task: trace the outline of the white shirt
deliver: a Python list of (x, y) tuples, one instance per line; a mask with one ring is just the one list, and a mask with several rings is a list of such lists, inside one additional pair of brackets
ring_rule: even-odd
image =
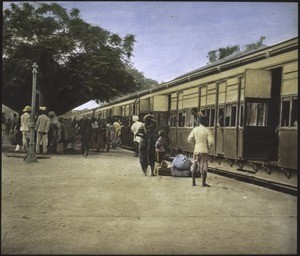
[(188, 137), (188, 141), (191, 142), (195, 142), (194, 153), (208, 153), (208, 150), (213, 146), (214, 142), (214, 140), (212, 134), (210, 130), (204, 126), (200, 124), (198, 127), (196, 127), (193, 129)]
[(30, 130), (30, 114), (27, 112), (26, 112), (21, 116), (21, 120), (20, 131), (25, 131), (29, 132)]
[(140, 143), (140, 141), (141, 137), (137, 136), (136, 135), (138, 131), (138, 130), (143, 124), (142, 122), (138, 121), (137, 121), (133, 123), (131, 127), (131, 130), (134, 134), (134, 141)]

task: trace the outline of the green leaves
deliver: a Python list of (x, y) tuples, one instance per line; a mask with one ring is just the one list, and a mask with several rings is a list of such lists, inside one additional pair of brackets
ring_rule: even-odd
[(3, 85), (3, 103), (15, 109), (20, 109), (25, 105), (30, 104), (31, 98), (30, 94), (32, 81), (32, 65), (35, 61), (38, 66), (37, 85), (44, 101), (42, 103), (59, 114), (67, 111), (80, 104), (92, 99), (96, 99), (108, 101), (112, 98), (135, 90), (139, 88), (132, 75), (127, 73), (127, 67), (130, 63), (135, 41), (134, 35), (127, 35), (123, 38), (100, 27), (89, 24), (82, 20), (78, 9), (67, 10), (55, 3), (48, 4), (44, 3), (11, 4), (10, 8), (3, 10), (3, 68), (4, 72)]

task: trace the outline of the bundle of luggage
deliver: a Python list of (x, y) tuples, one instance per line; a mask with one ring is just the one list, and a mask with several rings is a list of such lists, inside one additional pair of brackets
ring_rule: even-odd
[(187, 156), (180, 154), (174, 158), (174, 159), (172, 163), (171, 174), (172, 176), (179, 177), (191, 177), (192, 175), (191, 168), (195, 169), (195, 177), (199, 177), (200, 176), (200, 172), (198, 168), (196, 163), (193, 164), (192, 161), (187, 158)]
[(172, 162), (172, 166), (169, 167), (168, 164), (164, 161), (160, 164), (155, 166), (155, 174), (157, 175), (164, 176), (185, 177), (191, 177), (192, 175), (191, 168), (195, 168), (195, 177), (200, 177), (200, 172), (198, 168), (196, 163), (193, 164), (191, 160), (187, 159), (189, 158), (181, 153), (174, 158)]
[(161, 164), (155, 166), (155, 170), (154, 171), (156, 175), (165, 176), (170, 176), (171, 174), (171, 167), (169, 167), (167, 163), (164, 161), (163, 160)]

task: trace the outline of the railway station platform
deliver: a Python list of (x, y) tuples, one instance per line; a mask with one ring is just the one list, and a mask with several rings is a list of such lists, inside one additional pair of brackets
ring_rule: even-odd
[(6, 148), (2, 148), (2, 200), (1, 253), (5, 255), (10, 254), (82, 254), (110, 255), (115, 254), (139, 255), (168, 254), (176, 255), (241, 254), (282, 254), (297, 255), (297, 197), (292, 195), (232, 179), (212, 173), (208, 174), (207, 182), (212, 186), (208, 188), (202, 188), (200, 179), (197, 177), (197, 186), (192, 186), (192, 179), (167, 176), (144, 176), (140, 169), (138, 158), (133, 156), (133, 152), (120, 148), (106, 152), (91, 151), (87, 159), (80, 154), (72, 155), (62, 155), (54, 154), (33, 163), (27, 163), (18, 157), (8, 157), (5, 152)]

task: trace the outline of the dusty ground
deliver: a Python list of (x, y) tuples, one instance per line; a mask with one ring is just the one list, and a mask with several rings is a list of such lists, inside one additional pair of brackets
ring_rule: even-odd
[(191, 178), (179, 178), (164, 176), (144, 176), (140, 170), (138, 159), (133, 157), (133, 153), (125, 150), (118, 149), (109, 153), (100, 153), (92, 152), (88, 158), (77, 155), (51, 155), (51, 159), (42, 159), (35, 163), (26, 163), (20, 158), (9, 158), (2, 153), (2, 204), (1, 249), (3, 254), (181, 254), (297, 254), (297, 197), (212, 174), (208, 174), (208, 182), (212, 188), (201, 188), (201, 181), (197, 178), (197, 186), (193, 187)]

